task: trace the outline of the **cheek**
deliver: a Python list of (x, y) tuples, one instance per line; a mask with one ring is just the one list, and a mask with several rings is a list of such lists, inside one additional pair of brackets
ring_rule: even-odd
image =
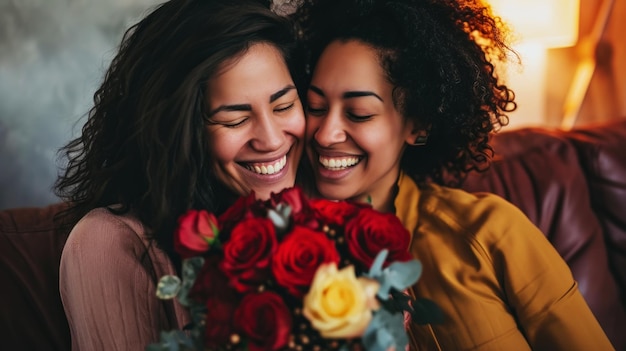
[(287, 128), (289, 133), (295, 136), (298, 140), (302, 140), (305, 136), (306, 125), (306, 121), (303, 113), (298, 112), (289, 117), (287, 124)]
[(319, 128), (320, 120), (322, 119), (309, 117), (307, 118), (306, 119), (306, 126), (305, 141), (309, 141), (314, 138), (315, 131), (316, 132)]
[(208, 133), (209, 143), (208, 150), (210, 155), (213, 160), (213, 167), (218, 166), (218, 164), (222, 164), (230, 162), (234, 160), (238, 152), (242, 149), (246, 142), (244, 136), (240, 135), (232, 130), (227, 130), (231, 133)]
[(359, 133), (354, 133), (352, 136), (357, 144), (366, 151), (372, 155), (384, 154), (386, 159), (398, 156), (394, 154), (400, 153), (399, 148), (404, 144), (400, 131), (387, 125), (380, 124), (376, 126), (372, 125), (365, 128)]

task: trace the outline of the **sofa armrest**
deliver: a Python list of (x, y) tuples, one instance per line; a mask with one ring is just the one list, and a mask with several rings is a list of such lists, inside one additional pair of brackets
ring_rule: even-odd
[(60, 257), (68, 234), (56, 230), (53, 219), (54, 215), (66, 206), (61, 203), (43, 207), (0, 210), (0, 280), (2, 284), (2, 312), (0, 316), (0, 341), (3, 349), (12, 350), (70, 350), (71, 344), (68, 324), (60, 298), (58, 282)]

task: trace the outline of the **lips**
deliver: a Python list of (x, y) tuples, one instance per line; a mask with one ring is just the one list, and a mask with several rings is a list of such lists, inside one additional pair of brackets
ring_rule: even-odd
[(281, 171), (285, 167), (287, 159), (286, 154), (280, 158), (274, 161), (269, 162), (257, 163), (239, 163), (244, 167), (249, 170), (257, 174), (262, 175), (272, 175), (277, 173)]

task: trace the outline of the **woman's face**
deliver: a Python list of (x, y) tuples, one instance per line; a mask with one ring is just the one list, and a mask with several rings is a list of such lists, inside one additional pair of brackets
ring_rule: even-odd
[(235, 60), (227, 62), (219, 73), (208, 81), (207, 111), (208, 119), (209, 148), (213, 161), (213, 171), (219, 180), (239, 195), (245, 195), (255, 190), (257, 198), (267, 199), (271, 193), (294, 186), (298, 162), (302, 153), (305, 122), (302, 106), (293, 81), (281, 53), (273, 46), (262, 42), (250, 47), (244, 55)]
[(335, 199), (363, 198), (370, 196), (374, 207), (383, 210), (390, 198), (390, 192), (399, 174), (399, 165), (405, 142), (411, 142), (414, 137), (400, 112), (395, 108), (392, 97), (393, 86), (387, 81), (376, 52), (373, 48), (358, 41), (334, 41), (326, 48), (317, 63), (307, 95), (307, 127), (306, 132), (307, 152), (313, 167), (317, 188), (323, 197)]

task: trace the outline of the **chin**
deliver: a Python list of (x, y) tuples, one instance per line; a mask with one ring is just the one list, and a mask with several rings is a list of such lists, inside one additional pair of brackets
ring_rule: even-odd
[(316, 184), (318, 193), (323, 197), (330, 200), (344, 200), (350, 198), (350, 197), (344, 186), (340, 186), (333, 184), (320, 184)]

